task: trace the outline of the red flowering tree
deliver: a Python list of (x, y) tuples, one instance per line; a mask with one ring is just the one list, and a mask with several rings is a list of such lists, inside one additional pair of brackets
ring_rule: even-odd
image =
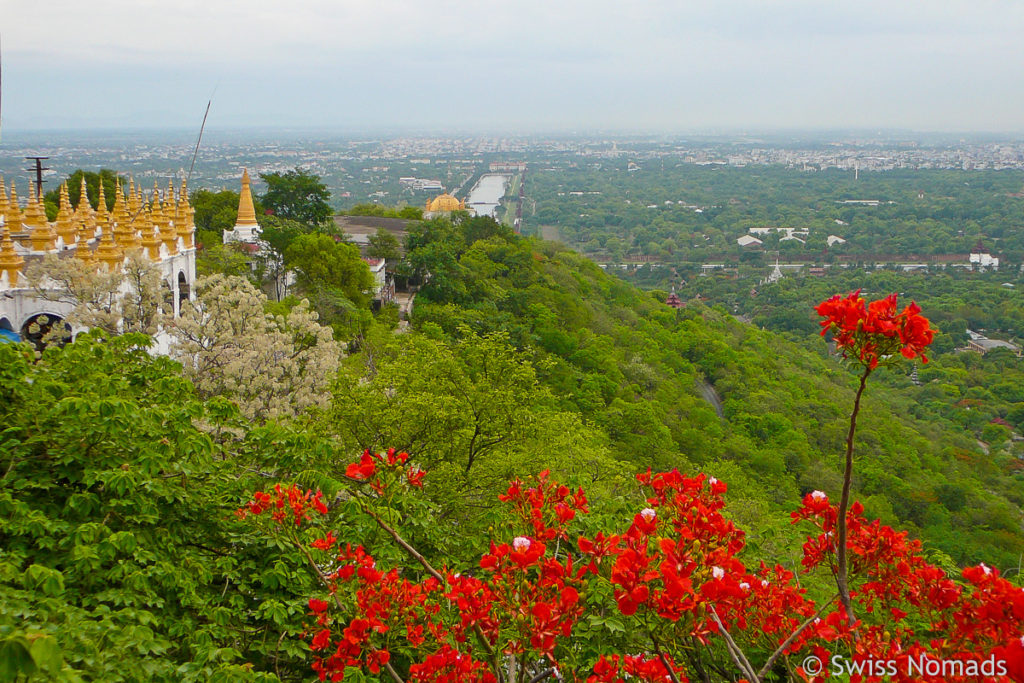
[(861, 367), (860, 379), (851, 414), (847, 436), (843, 486), (839, 508), (838, 551), (835, 575), (839, 596), (852, 623), (855, 617), (851, 602), (848, 562), (848, 531), (846, 523), (846, 514), (849, 508), (852, 479), (854, 440), (861, 399), (869, 376), (877, 367), (897, 365), (902, 358), (913, 359), (919, 356), (926, 363), (925, 348), (933, 341), (934, 333), (927, 319), (920, 315), (921, 310), (913, 301), (899, 312), (896, 293), (867, 304), (858, 290), (844, 297), (836, 295), (818, 305), (815, 310), (825, 319), (821, 321), (822, 335), (832, 334), (837, 348), (843, 356)]
[[(348, 486), (328, 502), (320, 493), (282, 486), (258, 493), (237, 514), (263, 524), (281, 545), (303, 555), (324, 589), (309, 599), (304, 634), (313, 656), (312, 668), (322, 680), (339, 681), (354, 670), (394, 682), (538, 683), (549, 679), (592, 683), (718, 681), (818, 680), (829, 677), (861, 681), (1024, 681), (1024, 592), (983, 565), (964, 570), (956, 579), (924, 560), (919, 542), (863, 516), (858, 502), (843, 511), (818, 490), (807, 495), (791, 518), (810, 532), (803, 547), (803, 572), (838, 571), (840, 552), (847, 556), (848, 603), (840, 593), (815, 600), (793, 572), (749, 558), (744, 533), (728, 518), (725, 508), (726, 483), (704, 475), (686, 476), (676, 471), (639, 474), (635, 513), (617, 523), (594, 522), (584, 490), (556, 483), (546, 471), (526, 482), (514, 481), (499, 499), (506, 520), (477, 564), (451, 567), (445, 558), (428, 558), (407, 539), (395, 504), (419, 497), (425, 476), (402, 452), (366, 453), (347, 467)], [(866, 335), (852, 306), (843, 303), (842, 321), (874, 349), (843, 343), (866, 367), (862, 380), (895, 352), (919, 353), (925, 344), (889, 343)], [(376, 562), (375, 553), (345, 537), (361, 520), (374, 524), (407, 560), (389, 567)], [(906, 329), (916, 310), (888, 316), (894, 330)], [(886, 310), (876, 306), (875, 329)], [(846, 542), (836, 537), (845, 528)]]

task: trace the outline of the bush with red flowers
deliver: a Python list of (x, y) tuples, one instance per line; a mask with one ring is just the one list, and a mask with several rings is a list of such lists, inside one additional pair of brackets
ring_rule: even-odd
[[(322, 680), (338, 681), (354, 668), (390, 681), (515, 681), (568, 680), (589, 682), (717, 680), (818, 680), (830, 672), (806, 671), (803, 663), (812, 655), (855, 668), (882, 661), (897, 671), (888, 681), (1018, 681), (1024, 666), (1024, 592), (982, 564), (953, 577), (924, 560), (920, 543), (876, 521), (867, 521), (856, 503), (848, 515), (851, 585), (858, 618), (852, 623), (837, 596), (814, 601), (792, 570), (752, 562), (745, 551), (745, 534), (725, 514), (726, 483), (701, 475), (687, 477), (677, 471), (638, 474), (643, 506), (624, 527), (582, 534), (590, 506), (583, 492), (557, 484), (546, 471), (529, 482), (514, 481), (501, 499), (509, 515), (502, 542), (494, 542), (475, 567), (434, 566), (375, 510), (382, 495), (420, 495), (398, 471), (406, 466), (394, 461), (387, 486), (357, 476), (349, 494), (359, 500), (367, 515), (405, 551), (408, 563), (383, 568), (364, 547), (335, 543), (332, 512), (315, 505), (277, 519), (269, 527), (288, 537), (294, 521), (324, 534), (299, 548), (323, 583), (323, 593), (310, 599), (306, 637), (314, 657), (312, 668)], [(823, 492), (812, 492), (791, 517), (810, 532), (803, 549), (802, 572), (836, 571), (838, 509)], [(261, 493), (243, 509), (247, 516), (273, 515), (296, 500), (317, 501), (317, 492), (271, 493), (269, 506)], [(918, 673), (917, 665), (958, 661), (964, 675)], [(611, 619), (620, 626), (617, 638), (593, 638), (593, 626)], [(966, 673), (991, 658), (999, 668), (990, 678)], [(388, 455), (369, 455), (387, 469)], [(855, 680), (883, 680), (867, 674)]]

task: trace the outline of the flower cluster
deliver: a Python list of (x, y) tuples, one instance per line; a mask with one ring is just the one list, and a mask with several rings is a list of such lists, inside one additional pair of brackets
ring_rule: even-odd
[(858, 290), (844, 297), (836, 295), (819, 304), (815, 309), (824, 319), (821, 323), (823, 335), (832, 331), (838, 348), (846, 355), (851, 352), (858, 361), (871, 369), (877, 368), (879, 362), (899, 354), (910, 359), (920, 356), (923, 362), (928, 362), (923, 350), (933, 341), (934, 333), (927, 319), (920, 315), (920, 309), (913, 301), (900, 312), (897, 305), (897, 295), (893, 294), (882, 299), (866, 303)]
[(705, 643), (720, 629), (711, 612), (724, 623), (770, 638), (776, 634), (787, 634), (814, 610), (814, 606), (792, 582), (792, 575), (779, 567), (749, 571), (737, 555), (744, 548), (743, 532), (722, 514), (726, 483), (705, 476), (687, 477), (674, 470), (667, 473), (637, 475), (638, 481), (649, 490), (648, 506), (634, 516), (631, 526), (620, 538), (620, 543), (603, 551), (616, 557), (609, 575), (619, 612), (627, 616), (656, 617), (676, 625), (682, 633)]
[(506, 493), (498, 496), (500, 501), (510, 503), (513, 509), (513, 514), (521, 525), (531, 530), (533, 535), (540, 540), (551, 540), (557, 538), (565, 538), (567, 525), (576, 517), (577, 513), (589, 512), (587, 499), (581, 487), (574, 492), (568, 487), (550, 481), (550, 471), (544, 470), (537, 477), (537, 485), (524, 489), (521, 481), (516, 480), (511, 483)]
[(241, 519), (245, 519), (248, 515), (259, 516), (270, 510), (272, 519), (282, 525), (290, 514), (295, 525), (299, 526), (308, 519), (311, 510), (325, 516), (328, 512), (328, 508), (323, 499), (322, 493), (318, 490), (314, 493), (310, 491), (304, 491), (294, 484), (286, 488), (277, 483), (271, 492), (260, 491), (254, 494), (253, 500), (243, 507), (238, 509), (235, 514)]
[[(848, 546), (851, 557), (851, 577), (859, 585), (853, 597), (865, 619), (852, 626), (841, 609), (826, 616), (804, 632), (794, 646), (811, 645), (821, 651), (836, 652), (837, 647), (847, 647), (852, 662), (884, 659), (896, 662), (896, 681), (977, 681), (977, 676), (944, 674), (923, 679), (909, 666), (909, 659), (979, 661), (999, 652), (1009, 671), (1024, 672), (1024, 648), (1018, 647), (1024, 634), (1024, 591), (999, 576), (998, 571), (982, 565), (963, 570), (964, 585), (956, 582), (921, 556), (921, 543), (876, 521), (869, 522), (862, 516), (863, 507), (855, 503), (847, 516), (849, 534)], [(803, 506), (792, 514), (794, 523), (808, 519), (822, 532), (805, 543), (803, 564), (806, 571), (834, 562), (836, 548), (833, 534), (839, 513), (822, 492), (805, 495)], [(1014, 676), (992, 680), (1022, 680)]]
[(376, 453), (366, 450), (357, 462), (351, 463), (346, 467), (345, 475), (349, 478), (358, 481), (367, 483), (379, 494), (383, 494), (388, 487), (396, 482), (404, 480), (411, 487), (422, 488), (425, 472), (417, 467), (407, 466), (409, 455), (404, 452), (397, 452), (393, 447), (384, 454)]
[[(628, 680), (638, 680), (643, 682), (658, 683), (672, 680), (664, 662), (658, 657), (646, 657), (642, 655), (629, 656), (612, 655), (600, 657), (593, 667), (593, 675), (587, 678), (587, 683), (624, 683)], [(672, 668), (672, 672), (681, 683), (690, 680), (682, 673), (682, 669), (675, 666), (666, 658)]]

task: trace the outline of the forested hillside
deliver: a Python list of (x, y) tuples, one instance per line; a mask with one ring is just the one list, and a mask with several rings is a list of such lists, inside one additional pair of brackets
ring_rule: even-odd
[[(605, 433), (615, 458), (636, 467), (734, 467), (751, 479), (753, 500), (783, 503), (812, 489), (834, 490), (839, 480), (844, 421), (855, 388), (852, 374), (828, 356), (824, 340), (814, 352), (698, 304), (676, 311), (662, 304), (662, 295), (648, 295), (605, 273), (588, 260), (556, 245), (497, 234), (473, 244), (443, 223), (427, 223), (418, 235), (431, 237), (409, 255), (435, 274), (416, 301), (417, 328), (441, 338), (460, 339), (468, 328), (478, 334), (500, 331), (517, 347), (531, 350), (542, 382), (563, 406)], [(855, 484), (870, 513), (913, 530), (961, 563), (983, 559), (1012, 566), (1023, 548), (1019, 506), (1024, 502), (1019, 482), (982, 454), (976, 442), (956, 425), (923, 419), (908, 395), (909, 379), (905, 377), (869, 395), (860, 440), (862, 458)], [(706, 381), (722, 399), (723, 416), (720, 420), (698, 387)], [(788, 305), (810, 309), (820, 298)]]

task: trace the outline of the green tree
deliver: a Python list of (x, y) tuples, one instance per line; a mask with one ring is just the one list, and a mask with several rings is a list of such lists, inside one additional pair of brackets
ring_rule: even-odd
[(228, 190), (222, 190), (218, 192), (203, 189), (199, 189), (192, 193), (190, 200), (192, 206), (195, 211), (194, 219), (197, 229), (216, 233), (217, 241), (222, 240), (222, 231), (232, 229), (236, 223), (239, 201), (239, 193)]
[(299, 236), (307, 233), (310, 229), (305, 224), (276, 216), (268, 215), (260, 218), (261, 234), (260, 232), (261, 248), (253, 257), (258, 264), (263, 279), (273, 283), (276, 300), (280, 300), (283, 295), (287, 269), (285, 255), (289, 247)]
[[(66, 182), (68, 186), (69, 198), (73, 208), (77, 208), (80, 196), (82, 178), (85, 178), (87, 197), (91, 206), (96, 209), (99, 196), (99, 186), (102, 181), (108, 211), (112, 209), (116, 198), (116, 185), (119, 177), (114, 170), (106, 169), (101, 169), (99, 173), (93, 172), (88, 172), (78, 169), (68, 176)], [(44, 194), (44, 200), (48, 205), (59, 206), (59, 188), (54, 188)], [(127, 186), (127, 179), (120, 177), (121, 184), (123, 188)], [(50, 220), (55, 220), (55, 212), (53, 217), (48, 216)]]
[(320, 226), (334, 214), (329, 204), (330, 193), (317, 175), (297, 168), (283, 173), (274, 172), (259, 175), (267, 185), (267, 190), (260, 198), (262, 205), (278, 216), (302, 222), (312, 226)]
[(367, 252), (368, 256), (375, 258), (381, 258), (386, 260), (392, 269), (400, 259), (400, 242), (393, 234), (383, 228), (379, 228), (375, 234), (369, 237), (369, 246)]
[(361, 257), (357, 246), (337, 241), (329, 235), (318, 233), (302, 234), (293, 241), (285, 252), (285, 267), (295, 270), (297, 290), (310, 301), (324, 323), (331, 325), (337, 335), (348, 336), (364, 326), (369, 319), (369, 306), (374, 282), (368, 266)]
[[(281, 639), (281, 633), (300, 629), (306, 605), (297, 585), (311, 585), (293, 562), (268, 560), (263, 549), (231, 513), (249, 482), (258, 485), (249, 468), (267, 468), (271, 461), (259, 457), (232, 405), (223, 399), (201, 402), (175, 362), (150, 354), (148, 337), (135, 334), (101, 340), (88, 335), (59, 350), (50, 348), (36, 361), (25, 345), (0, 345), (0, 534), (0, 672), (5, 680), (27, 680), (10, 674), (43, 667), (42, 675), (28, 680), (271, 681), (273, 670), (293, 680), (304, 670), (302, 645)], [(8, 658), (20, 632), (27, 642), (50, 639), (45, 652), (31, 646), (32, 662)], [(214, 436), (223, 428), (239, 439), (233, 452)]]

